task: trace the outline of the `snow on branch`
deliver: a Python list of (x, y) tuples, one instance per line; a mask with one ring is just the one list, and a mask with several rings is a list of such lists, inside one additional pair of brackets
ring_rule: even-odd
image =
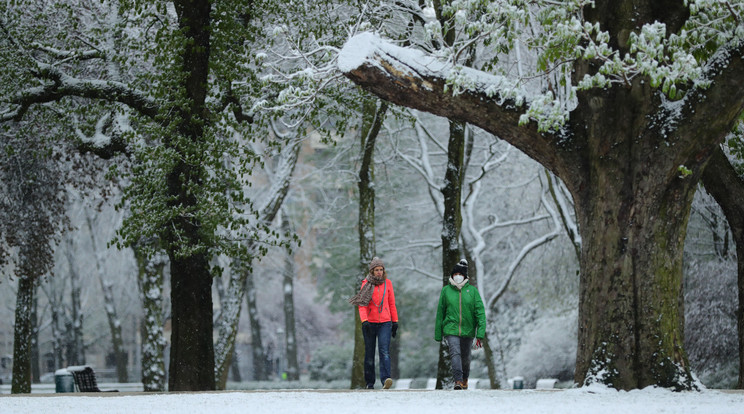
[(428, 112), (451, 119), (471, 123), (509, 142), (533, 158), (546, 165), (554, 165), (554, 143), (552, 132), (547, 130), (557, 122), (545, 116), (543, 125), (532, 121), (531, 105), (544, 105), (548, 103), (546, 96), (529, 94), (524, 90), (515, 86), (507, 78), (442, 61), (433, 56), (418, 50), (396, 46), (371, 33), (363, 33), (353, 37), (346, 42), (338, 57), (338, 66), (345, 76), (365, 89), (384, 99), (396, 104)]
[(154, 118), (159, 109), (159, 104), (143, 91), (136, 90), (121, 82), (81, 79), (69, 76), (54, 66), (45, 64), (39, 64), (39, 68), (34, 72), (35, 76), (47, 82), (42, 86), (28, 88), (17, 93), (8, 100), (10, 107), (0, 113), (0, 122), (20, 119), (32, 105), (53, 102), (69, 96), (75, 96), (121, 103), (126, 105), (146, 116)]

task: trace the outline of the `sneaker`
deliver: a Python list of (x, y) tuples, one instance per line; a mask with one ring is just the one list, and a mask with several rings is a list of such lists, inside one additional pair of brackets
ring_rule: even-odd
[(454, 386), (454, 390), (460, 390), (465, 389), (464, 386), (463, 382), (459, 381), (456, 381)]
[(370, 384), (369, 383), (366, 387), (366, 389), (374, 389), (374, 385)]
[(384, 382), (383, 389), (388, 389), (392, 387), (393, 382), (391, 378), (386, 378)]

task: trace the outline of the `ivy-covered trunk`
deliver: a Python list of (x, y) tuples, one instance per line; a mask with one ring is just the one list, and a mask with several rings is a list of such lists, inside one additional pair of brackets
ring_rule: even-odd
[[(463, 122), (450, 120), (449, 127), (448, 159), (445, 174), (445, 183), (442, 189), (444, 210), (443, 225), (441, 236), (442, 242), (442, 280), (443, 286), (449, 285), (450, 271), (461, 260), (460, 237), (462, 223), (461, 206), (462, 183), (464, 175), (464, 170), (463, 166), (465, 149), (465, 126)], [(438, 389), (449, 388), (452, 384), (453, 380), (446, 341), (442, 340), (440, 344), (436, 388)]]
[(702, 180), (706, 190), (712, 195), (722, 208), (732, 232), (733, 238), (736, 244), (738, 284), (738, 304), (736, 316), (737, 321), (739, 372), (737, 388), (744, 389), (744, 181), (731, 164), (722, 150), (718, 147), (711, 158), (703, 173)]
[(166, 381), (164, 354), (165, 341), (163, 329), (164, 314), (163, 309), (163, 297), (165, 258), (164, 254), (159, 254), (152, 258), (146, 257), (135, 247), (135, 256), (137, 260), (139, 276), (138, 281), (144, 314), (141, 329), (142, 334), (141, 355), (141, 379), (145, 392), (160, 392), (165, 391), (165, 379)]
[[(386, 103), (377, 99), (365, 98), (363, 105), (361, 132), (361, 162), (358, 179), (359, 201), (359, 209), (358, 226), (360, 251), (359, 264), (359, 275), (354, 285), (356, 289), (360, 288), (362, 280), (367, 277), (369, 264), (376, 254), (375, 227), (374, 151), (375, 145), (388, 107)], [(365, 347), (358, 310), (354, 306), (355, 330), (354, 347), (351, 378), (351, 389), (366, 388), (364, 376), (364, 361)]]
[(166, 145), (177, 154), (173, 168), (167, 173), (166, 182), (170, 208), (178, 213), (171, 219), (163, 237), (171, 266), (171, 306), (172, 328), (169, 373), (169, 391), (215, 390), (213, 329), (212, 277), (210, 273), (208, 248), (211, 244), (211, 234), (197, 217), (193, 217), (190, 213), (199, 209), (199, 203), (195, 191), (202, 186), (206, 172), (202, 163), (201, 145), (206, 140), (204, 124), (207, 118), (206, 99), (209, 70), (210, 46), (211, 0), (179, 0), (174, 2), (180, 28), (185, 38), (180, 63), (183, 76), (182, 85), (186, 100), (176, 110), (175, 125), (178, 135), (168, 139)]

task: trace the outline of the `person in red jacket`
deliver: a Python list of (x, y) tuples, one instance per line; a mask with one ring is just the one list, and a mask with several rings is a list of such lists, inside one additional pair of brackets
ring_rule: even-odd
[(389, 350), (391, 338), (396, 336), (398, 325), (398, 318), (392, 281), (388, 279), (383, 262), (378, 257), (374, 257), (369, 265), (369, 272), (362, 284), (360, 291), (348, 301), (357, 306), (362, 324), (362, 329), (365, 343), (364, 374), (367, 389), (373, 389), (375, 382), (375, 363), (374, 358), (376, 341), (379, 349), (380, 377), (384, 389), (389, 389), (392, 385)]

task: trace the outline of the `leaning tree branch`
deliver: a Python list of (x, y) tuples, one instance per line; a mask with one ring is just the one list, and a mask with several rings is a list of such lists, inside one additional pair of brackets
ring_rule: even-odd
[(54, 102), (66, 97), (81, 97), (121, 103), (146, 116), (154, 119), (158, 113), (160, 106), (158, 102), (150, 97), (143, 91), (136, 90), (121, 82), (83, 79), (69, 76), (57, 68), (50, 65), (43, 64), (33, 73), (36, 77), (45, 81), (44, 85), (25, 89), (19, 92), (8, 100), (10, 107), (0, 113), (0, 122), (5, 122), (11, 120), (19, 120), (32, 105)]
[(519, 120), (528, 107), (511, 99), (504, 99), (497, 93), (489, 92), (503, 84), (503, 80), (487, 73), (468, 68), (462, 69), (476, 81), (477, 86), (454, 93), (447, 80), (454, 67), (414, 49), (395, 46), (370, 33), (363, 33), (350, 39), (339, 54), (339, 68), (344, 75), (367, 91), (396, 104), (428, 112), (451, 119), (473, 124), (507, 141), (552, 170), (562, 161), (559, 157), (558, 141), (553, 134), (539, 133), (536, 122), (530, 122), (524, 126), (519, 126)]

